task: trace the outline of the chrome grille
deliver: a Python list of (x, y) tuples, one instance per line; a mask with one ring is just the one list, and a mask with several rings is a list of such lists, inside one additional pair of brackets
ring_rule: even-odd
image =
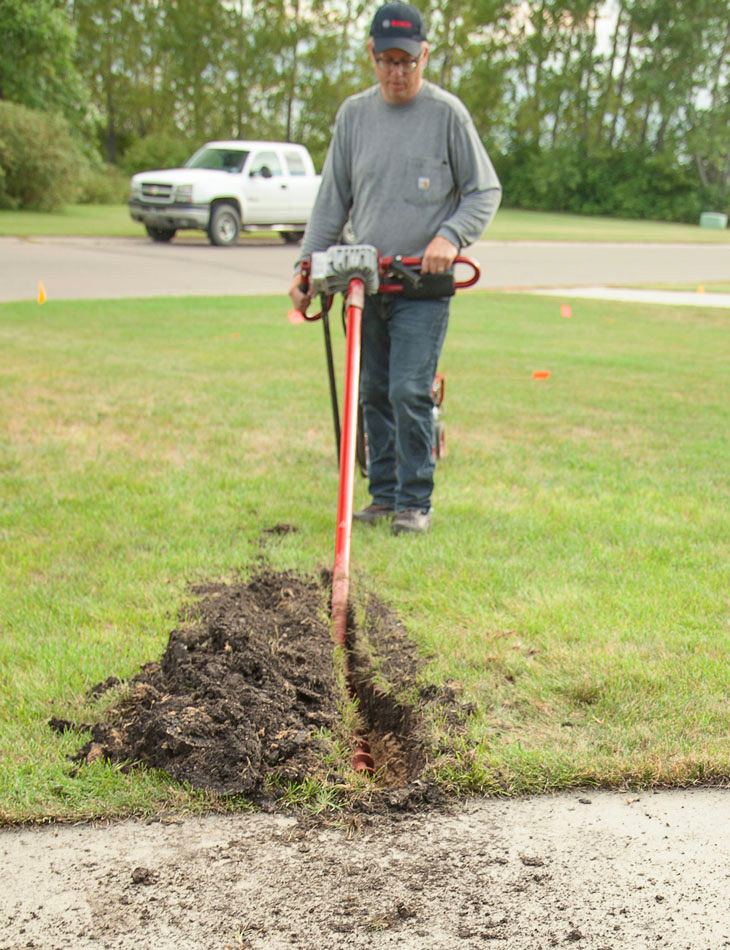
[(148, 182), (142, 182), (142, 198), (157, 203), (171, 203), (173, 195), (173, 186), (169, 184), (152, 183)]

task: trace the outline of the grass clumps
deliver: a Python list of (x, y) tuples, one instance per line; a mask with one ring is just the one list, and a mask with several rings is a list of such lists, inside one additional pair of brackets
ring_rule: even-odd
[[(510, 794), (584, 785), (682, 785), (726, 781), (730, 773), (727, 730), (730, 558), (729, 415), (725, 392), (730, 322), (727, 311), (583, 301), (565, 321), (554, 298), (476, 293), (457, 296), (441, 367), (447, 378), (445, 413), (447, 456), (437, 464), (434, 527), (427, 537), (394, 538), (385, 530), (354, 526), (351, 569), (356, 591), (375, 591), (401, 621), (405, 638), (425, 663), (407, 697), (412, 703), (424, 686), (450, 690), (469, 708), (459, 740), (433, 760), (443, 788), (462, 792)], [(88, 764), (72, 779), (68, 758), (79, 742), (47, 728), (50, 717), (89, 722), (88, 688), (112, 675), (128, 681), (147, 662), (160, 659), (190, 584), (234, 576), (265, 555), (269, 568), (311, 575), (331, 562), (337, 487), (326, 377), (317, 327), (292, 328), (281, 319), (279, 298), (23, 303), (0, 306), (0, 412), (7, 423), (0, 437), (0, 678), (0, 814), (4, 821), (147, 813), (199, 800), (161, 773)], [(443, 695), (424, 711), (431, 735), (446, 735)], [(261, 540), (264, 528), (283, 523), (298, 529)], [(393, 682), (386, 661), (378, 661), (379, 683)], [(535, 367), (551, 369), (549, 379), (533, 380)], [(358, 482), (356, 504), (366, 501), (366, 486)], [(336, 361), (342, 367), (342, 340), (336, 339)]]

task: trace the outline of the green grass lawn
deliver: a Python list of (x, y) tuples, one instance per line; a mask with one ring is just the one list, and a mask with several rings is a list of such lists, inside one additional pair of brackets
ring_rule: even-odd
[[(428, 661), (425, 679), (455, 684), (462, 699), (477, 704), (459, 758), (443, 763), (440, 777), (447, 786), (469, 791), (520, 793), (580, 785), (697, 784), (730, 776), (728, 735), (730, 542), (730, 410), (726, 396), (729, 312), (574, 300), (572, 319), (562, 319), (555, 298), (470, 292), (457, 297), (441, 368), (447, 375), (447, 455), (438, 466), (434, 526), (431, 536), (393, 539), (384, 527), (353, 531), (352, 592), (376, 592), (395, 608)], [(0, 308), (0, 489), (0, 821), (139, 813), (206, 805), (161, 775), (92, 764), (71, 777), (67, 756), (80, 745), (78, 736), (51, 733), (49, 716), (89, 721), (85, 690), (111, 674), (127, 678), (163, 650), (191, 582), (249, 572), (259, 556), (262, 530), (282, 521), (299, 528), (266, 546), (272, 568), (312, 572), (332, 562), (337, 482), (321, 334), (318, 325), (289, 326), (283, 299), (270, 297), (3, 304)], [(366, 502), (365, 482), (357, 481), (356, 503)]]
[(58, 212), (51, 213), (41, 212), (0, 210), (0, 235), (5, 236), (141, 236), (145, 234), (143, 226), (133, 221), (125, 205), (71, 205)]
[(697, 225), (622, 219), (510, 209), (500, 209), (484, 236), (487, 240), (502, 241), (630, 242), (647, 243), (730, 243), (730, 229), (716, 230), (701, 228)]
[[(720, 230), (704, 229), (694, 225), (620, 219), (507, 209), (501, 209), (485, 235), (485, 239), (497, 241), (641, 242), (680, 243), (730, 243), (730, 229)], [(75, 205), (53, 214), (30, 212), (0, 211), (0, 236), (145, 236), (143, 226), (132, 221), (125, 205), (103, 206)], [(185, 236), (203, 232), (180, 232), (183, 240)]]

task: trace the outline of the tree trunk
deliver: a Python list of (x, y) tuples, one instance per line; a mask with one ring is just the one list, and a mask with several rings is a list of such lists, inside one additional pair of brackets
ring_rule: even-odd
[(700, 179), (703, 185), (704, 186), (708, 186), (709, 182), (705, 167), (702, 158), (699, 153), (700, 152), (695, 152), (695, 161)]
[(299, 33), (300, 7), (299, 0), (296, 0), (294, 11), (294, 26), (292, 56), (292, 62), (288, 85), (286, 107), (286, 118), (285, 141), (292, 141), (292, 134), (294, 102), (296, 95), (296, 86), (299, 61), (298, 53)]
[(237, 48), (237, 56), (236, 87), (234, 99), (235, 105), (235, 137), (239, 139), (243, 138), (243, 120), (242, 118), (245, 98), (244, 93), (243, 71), (244, 55), (244, 0), (241, 0), (239, 14), (240, 19), (236, 44)]
[(631, 58), (633, 35), (633, 25), (629, 23), (626, 45), (621, 72), (616, 97), (617, 104), (614, 113), (608, 142), (609, 148), (614, 148), (617, 126), (623, 100), (623, 95)]
[(115, 165), (117, 160), (116, 111), (113, 90), (113, 75), (111, 59), (111, 49), (107, 42), (106, 51), (106, 72), (105, 83), (107, 114), (106, 145), (106, 159), (109, 164)]
[(618, 54), (618, 46), (623, 17), (625, 10), (624, 4), (622, 2), (618, 11), (615, 29), (613, 34), (610, 58), (607, 67), (605, 88), (596, 117), (596, 132), (599, 142), (603, 137), (603, 128), (606, 114), (608, 110), (614, 84), (614, 79), (613, 74)]
[(646, 104), (640, 137), (639, 145), (642, 147), (646, 144), (648, 133), (649, 119), (652, 106), (652, 101), (648, 100)]
[(115, 120), (115, 108), (111, 96), (108, 95), (107, 102), (106, 152), (106, 159), (108, 164), (115, 165), (117, 160), (117, 138)]
[(590, 96), (592, 83), (595, 72), (594, 65), (594, 53), (597, 41), (596, 31), (597, 29), (597, 18), (596, 11), (593, 10), (593, 20), (590, 35), (590, 44), (587, 53), (587, 65), (581, 78), (581, 85), (583, 82), (583, 77), (585, 77), (585, 83), (583, 105), (583, 138), (586, 144), (589, 145), (590, 135), (590, 121), (591, 117)]

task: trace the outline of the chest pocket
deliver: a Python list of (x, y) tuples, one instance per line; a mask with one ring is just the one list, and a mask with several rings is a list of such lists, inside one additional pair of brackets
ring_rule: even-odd
[(405, 177), (403, 196), (407, 202), (418, 205), (443, 204), (454, 185), (450, 167), (447, 161), (431, 158), (409, 157), (405, 164)]

